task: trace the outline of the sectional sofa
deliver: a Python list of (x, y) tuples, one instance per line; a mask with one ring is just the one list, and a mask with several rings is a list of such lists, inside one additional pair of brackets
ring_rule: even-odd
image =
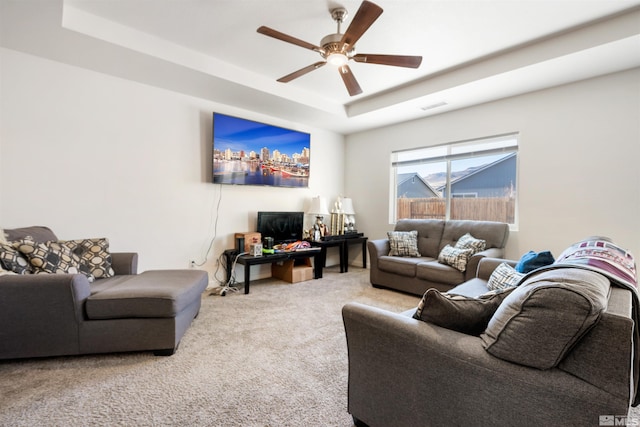
[[(137, 274), (137, 253), (109, 253), (103, 251), (102, 261), (107, 261), (112, 272), (105, 277), (92, 280), (85, 274), (34, 274), (4, 274), (0, 276), (0, 359), (5, 359), (135, 351), (152, 351), (158, 355), (171, 355), (176, 351), (181, 339), (200, 309), (202, 294), (208, 284), (207, 272), (195, 269), (177, 270), (153, 270)], [(36, 243), (35, 247), (50, 263), (59, 262), (60, 255), (49, 249), (58, 247), (60, 241), (50, 228), (38, 226), (6, 230), (7, 240), (15, 242), (26, 238)], [(9, 251), (9, 246), (3, 243), (2, 247)], [(8, 259), (6, 251), (0, 255)]]
[(580, 268), (562, 267), (530, 273), (516, 289), (503, 298), (495, 312), (489, 314), (489, 323), (479, 326), (480, 333), (472, 334), (452, 329), (451, 321), (458, 323), (471, 307), (488, 304), (498, 296), (479, 302), (476, 297), (488, 291), (487, 284), (494, 270), (503, 260), (482, 258), (474, 278), (449, 291), (448, 305), (462, 311), (451, 311), (437, 323), (416, 319), (416, 308), (399, 314), (359, 303), (348, 303), (343, 309), (349, 360), (348, 389), (348, 410), (353, 416), (357, 426), (547, 426), (558, 425), (575, 427), (622, 424), (631, 404), (638, 405), (638, 362), (637, 293), (634, 287), (626, 288), (615, 285), (600, 274)]

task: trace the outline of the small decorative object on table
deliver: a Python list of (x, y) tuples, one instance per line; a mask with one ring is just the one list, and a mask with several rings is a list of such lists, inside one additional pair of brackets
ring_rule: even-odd
[(324, 215), (328, 215), (329, 213), (327, 206), (326, 199), (319, 196), (317, 196), (312, 199), (311, 205), (308, 211), (309, 214), (316, 215), (316, 221), (310, 233), (312, 240), (316, 241), (320, 241), (327, 233), (327, 227), (323, 224)]
[(331, 235), (342, 235), (349, 233), (356, 232), (355, 225), (355, 212), (353, 206), (352, 198), (347, 198), (339, 197), (334, 205), (334, 209), (331, 214)]

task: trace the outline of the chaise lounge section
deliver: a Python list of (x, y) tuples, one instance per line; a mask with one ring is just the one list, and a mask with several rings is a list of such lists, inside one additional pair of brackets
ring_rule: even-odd
[[(201, 297), (208, 284), (208, 274), (203, 270), (153, 270), (137, 274), (137, 253), (111, 253), (111, 266), (115, 274), (111, 277), (99, 278), (92, 282), (83, 274), (4, 274), (0, 278), (0, 359), (8, 359), (101, 353), (140, 351), (152, 351), (157, 355), (171, 355), (176, 351), (181, 339), (198, 313), (201, 305)], [(49, 228), (37, 226), (4, 231), (11, 242), (28, 236), (38, 243), (59, 240)]]

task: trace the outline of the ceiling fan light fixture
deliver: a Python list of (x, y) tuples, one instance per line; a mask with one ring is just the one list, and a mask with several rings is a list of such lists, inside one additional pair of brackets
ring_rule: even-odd
[(329, 63), (335, 66), (340, 67), (347, 64), (348, 60), (348, 58), (345, 54), (337, 52), (336, 52), (329, 54), (326, 59), (328, 63)]
[(340, 28), (347, 13), (346, 9), (339, 7), (330, 10), (332, 19), (337, 22), (337, 32), (323, 37), (319, 46), (299, 39), (265, 26), (258, 27), (257, 32), (270, 37), (319, 53), (324, 60), (303, 68), (278, 79), (278, 82), (287, 83), (329, 63), (337, 68), (350, 96), (361, 94), (362, 90), (347, 64), (352, 58), (355, 62), (413, 68), (418, 68), (422, 60), (421, 56), (375, 54), (356, 54), (355, 46), (360, 38), (378, 18), (383, 12), (382, 8), (368, 0), (363, 0), (346, 31), (342, 34)]

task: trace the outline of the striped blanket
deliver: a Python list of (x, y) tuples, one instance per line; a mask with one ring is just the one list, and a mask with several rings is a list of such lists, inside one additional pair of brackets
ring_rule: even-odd
[(566, 249), (556, 260), (555, 264), (567, 264), (575, 266), (582, 266), (591, 270), (596, 271), (604, 275), (621, 286), (628, 288), (637, 293), (638, 289), (636, 267), (633, 255), (629, 252), (619, 247), (609, 240), (604, 238), (591, 238), (575, 244)]

